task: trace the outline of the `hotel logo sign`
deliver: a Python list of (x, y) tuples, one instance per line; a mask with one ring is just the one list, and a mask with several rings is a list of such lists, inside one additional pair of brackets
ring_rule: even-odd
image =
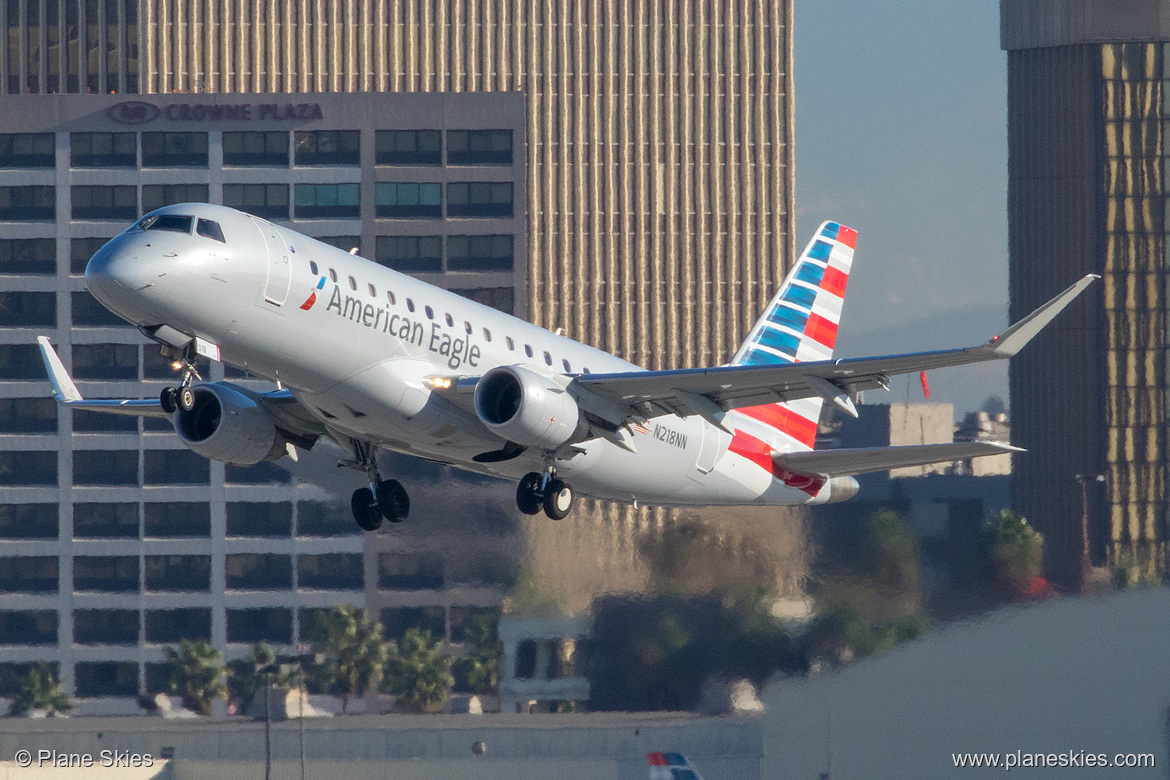
[(198, 123), (232, 121), (246, 122), (253, 121), (311, 121), (324, 119), (319, 103), (212, 104), (200, 103), (176, 103), (162, 107), (143, 101), (126, 101), (114, 105), (107, 109), (107, 116), (114, 122), (127, 125), (139, 125), (148, 124), (161, 118), (166, 122)]

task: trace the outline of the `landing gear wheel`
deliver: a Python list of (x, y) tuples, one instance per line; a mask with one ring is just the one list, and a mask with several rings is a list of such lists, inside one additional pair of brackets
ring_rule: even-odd
[(543, 506), (546, 514), (553, 520), (560, 520), (566, 518), (571, 511), (575, 501), (575, 495), (571, 487), (563, 481), (558, 479), (553, 479), (547, 483), (543, 498)]
[(351, 507), (355, 521), (362, 530), (371, 532), (376, 531), (381, 527), (383, 520), (373, 493), (367, 486), (354, 491), (351, 501)]
[(195, 402), (195, 395), (192, 387), (183, 387), (178, 390), (177, 397), (179, 408), (185, 411), (190, 411), (194, 408)]
[(163, 411), (169, 414), (173, 414), (178, 408), (178, 391), (173, 387), (164, 387), (161, 392), (160, 397), (160, 403)]
[(518, 486), (516, 499), (519, 510), (526, 515), (537, 515), (542, 509), (542, 493), (541, 488), (543, 480), (540, 474), (532, 472), (525, 475), (521, 480)]
[(377, 508), (385, 519), (393, 523), (400, 522), (406, 518), (409, 512), (410, 506), (409, 496), (401, 484), (396, 480), (391, 479), (377, 482), (375, 495)]

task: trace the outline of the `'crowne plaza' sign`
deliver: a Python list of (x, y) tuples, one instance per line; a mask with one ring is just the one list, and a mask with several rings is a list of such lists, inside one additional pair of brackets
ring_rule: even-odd
[(324, 119), (319, 103), (246, 103), (228, 104), (176, 103), (161, 107), (144, 101), (125, 101), (112, 106), (105, 111), (110, 119), (120, 124), (135, 125), (147, 124), (159, 120), (170, 122), (199, 122), (250, 121), (306, 121)]

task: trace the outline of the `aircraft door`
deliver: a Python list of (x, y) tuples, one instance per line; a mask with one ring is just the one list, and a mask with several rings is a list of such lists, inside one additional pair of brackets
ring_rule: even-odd
[(264, 239), (267, 251), (267, 274), (264, 292), (266, 302), (279, 306), (283, 305), (287, 299), (291, 283), (291, 268), (290, 253), (287, 244), (275, 226), (270, 223), (253, 218)]

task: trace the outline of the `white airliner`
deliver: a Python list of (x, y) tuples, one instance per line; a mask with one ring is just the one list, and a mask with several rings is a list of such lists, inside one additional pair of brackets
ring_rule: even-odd
[[(187, 203), (156, 209), (104, 245), (86, 266), (87, 288), (101, 303), (161, 345), (162, 353), (183, 366), (181, 384), (163, 389), (159, 399), (83, 400), (45, 336), (39, 340), (56, 399), (70, 408), (169, 418), (182, 442), (204, 457), (244, 465), (272, 461), (330, 438), (351, 454), (345, 463), (368, 474), (369, 486), (353, 493), (352, 506), (356, 522), (369, 532), (407, 517), (410, 501), (400, 482), (380, 475), (375, 454), (383, 448), (517, 481), (519, 510), (560, 519), (569, 514), (577, 494), (614, 501), (670, 506), (823, 504), (854, 496), (859, 473), (1015, 451), (1013, 447), (981, 442), (864, 449), (813, 450), (823, 401), (856, 416), (852, 393), (887, 386), (890, 375), (1011, 357), (1093, 280), (1088, 276), (982, 347), (887, 357), (833, 360), (832, 353), (857, 232), (833, 222), (824, 222), (730, 364), (712, 368), (651, 371), (284, 228), (223, 206)], [(277, 382), (279, 390), (260, 394), (230, 382), (202, 383), (194, 367), (199, 354)]]

